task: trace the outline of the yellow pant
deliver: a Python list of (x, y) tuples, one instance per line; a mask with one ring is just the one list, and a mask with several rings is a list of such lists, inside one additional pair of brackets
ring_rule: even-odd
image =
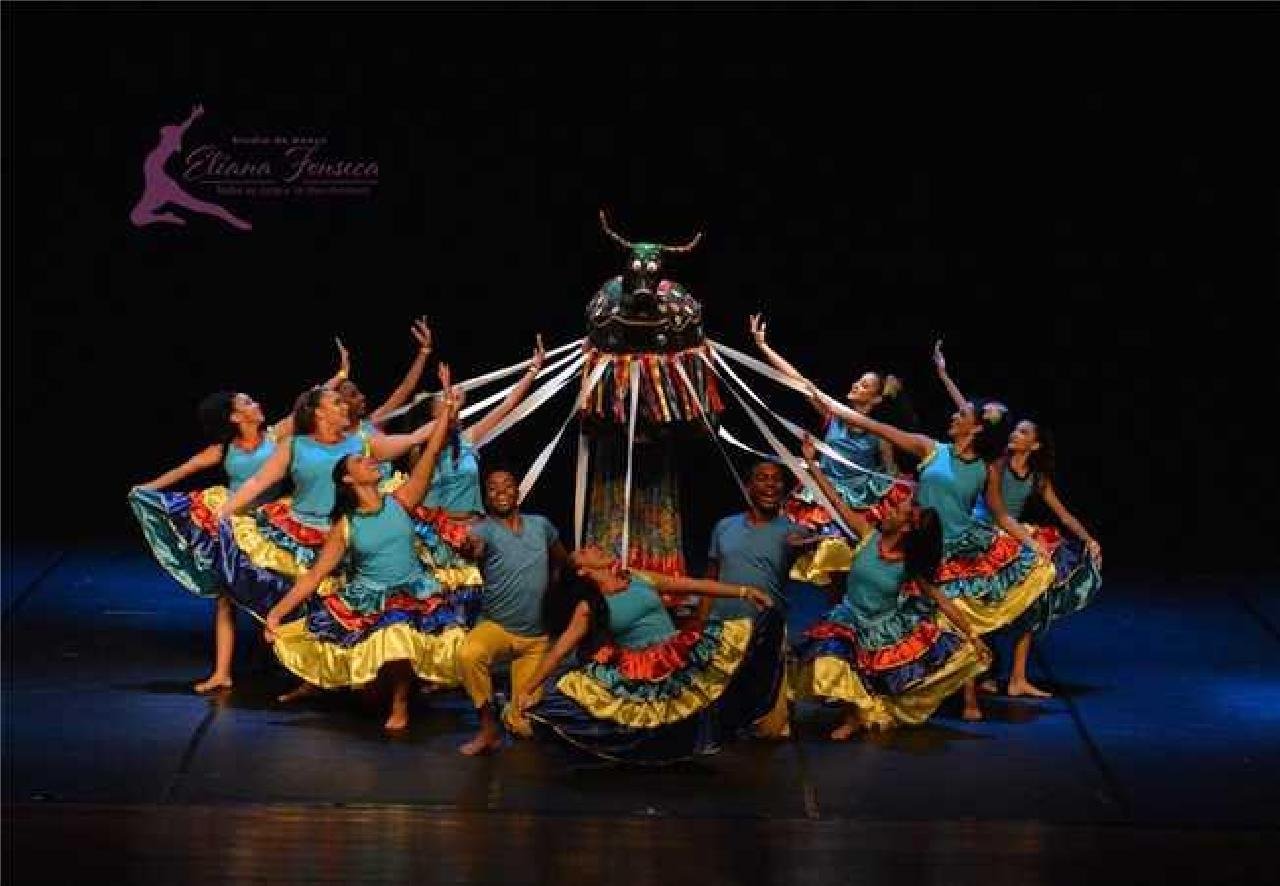
[[(467, 635), (457, 652), (459, 678), (476, 708), (480, 708), (492, 701), (492, 682), (490, 668), (498, 661), (511, 660), (512, 695), (517, 698), (523, 695), (528, 688), (528, 684), (547, 649), (548, 641), (546, 636), (527, 637), (511, 633), (493, 621), (481, 620)], [(524, 734), (528, 731), (527, 723), (512, 707), (507, 716), (508, 724), (514, 731)]]

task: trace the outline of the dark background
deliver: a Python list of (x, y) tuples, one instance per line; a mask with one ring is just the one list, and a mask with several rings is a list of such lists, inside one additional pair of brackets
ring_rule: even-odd
[[(704, 303), (709, 334), (746, 349), (746, 314), (767, 310), (773, 343), (836, 395), (864, 368), (886, 368), (904, 376), (925, 430), (942, 437), (949, 408), (927, 357), (934, 336), (945, 334), (952, 373), (968, 391), (999, 396), (1057, 429), (1062, 496), (1106, 546), (1109, 568), (1147, 573), (1256, 569), (1273, 564), (1275, 345), (1270, 327), (1277, 289), (1275, 7), (910, 7), (488, 8), (229, 7), (5, 9), (4, 537), (120, 538), (141, 546), (124, 501), (129, 487), (184, 459), (201, 444), (193, 407), (203, 394), (223, 386), (253, 392), (276, 417), (303, 387), (330, 374), (335, 332), (353, 347), (357, 378), (376, 398), (393, 387), (414, 352), (406, 327), (417, 312), (431, 316), (440, 354), (464, 377), (526, 356), (535, 330), (555, 344), (580, 336), (586, 299), (622, 262), (594, 220), (603, 204), (632, 239), (679, 240), (704, 227), (705, 244), (671, 269)], [(248, 235), (192, 214), (187, 228), (132, 228), (126, 216), (141, 191), (141, 164), (161, 124), (182, 120), (196, 101), (208, 109), (183, 146), (251, 132), (327, 134), (332, 154), (377, 158), (382, 178), (375, 198), (217, 199), (254, 221)], [(737, 505), (719, 457), (710, 450), (687, 454), (698, 481), (689, 552), (699, 554), (711, 518)], [(496, 445), (490, 456), (526, 466), (569, 408), (564, 397)], [(529, 502), (567, 529), (570, 462), (566, 445)], [(791, 417), (809, 418), (799, 399), (762, 381), (759, 388)], [(747, 418), (735, 412), (729, 426), (755, 443)]]

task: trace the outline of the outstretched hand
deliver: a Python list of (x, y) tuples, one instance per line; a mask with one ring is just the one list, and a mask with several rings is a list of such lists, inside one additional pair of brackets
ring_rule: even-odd
[(334, 340), (339, 353), (340, 363), (340, 371), (344, 377), (349, 377), (351, 365), (349, 351), (344, 345), (340, 338), (335, 336)]
[(530, 368), (536, 372), (540, 372), (545, 362), (546, 354), (540, 332), (537, 333), (535, 341), (535, 348), (531, 360)]
[(802, 438), (801, 449), (801, 454), (806, 462), (812, 462), (816, 460), (818, 455), (816, 444), (812, 435), (806, 432)]
[(418, 343), (421, 351), (425, 353), (431, 351), (433, 342), (432, 337), (432, 333), (425, 316), (423, 316), (415, 320), (411, 328), (411, 334)]
[(946, 373), (946, 362), (942, 350), (943, 339), (937, 339), (932, 352), (932, 360), (938, 373)]
[(767, 325), (762, 313), (758, 313), (750, 315), (749, 322), (750, 332), (757, 345), (764, 345), (765, 341)]
[(1085, 547), (1086, 551), (1097, 567), (1101, 569), (1102, 561), (1102, 550), (1100, 545), (1095, 539), (1089, 539), (1086, 543)]

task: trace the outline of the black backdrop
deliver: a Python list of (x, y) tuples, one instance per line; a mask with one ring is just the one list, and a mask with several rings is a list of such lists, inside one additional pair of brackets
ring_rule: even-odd
[[(949, 409), (927, 358), (933, 336), (945, 334), (952, 371), (968, 390), (998, 395), (1058, 429), (1063, 496), (1103, 539), (1112, 567), (1149, 571), (1247, 569), (1269, 564), (1275, 475), (1267, 433), (1277, 394), (1269, 317), (1278, 287), (1273, 8), (775, 7), (532, 8), (258, 7), (5, 8), (4, 536), (128, 537), (127, 488), (184, 457), (200, 443), (193, 405), (212, 388), (248, 389), (279, 414), (303, 386), (330, 373), (335, 332), (354, 348), (358, 379), (376, 395), (389, 389), (413, 354), (407, 326), (415, 312), (431, 316), (442, 355), (464, 376), (524, 357), (537, 329), (553, 344), (580, 335), (586, 298), (621, 262), (594, 222), (601, 204), (633, 238), (676, 240), (705, 227), (705, 244), (672, 270), (704, 303), (710, 334), (746, 348), (746, 314), (767, 310), (774, 343), (836, 394), (864, 367), (886, 367), (904, 376), (926, 429), (942, 435)], [(197, 100), (208, 110), (185, 144), (248, 132), (325, 133), (335, 154), (377, 158), (381, 180), (374, 197), (221, 200), (256, 225), (247, 235), (198, 215), (184, 228), (133, 228), (127, 220), (158, 125), (180, 120)], [(687, 454), (698, 488), (691, 531), (695, 556), (712, 517), (734, 506), (733, 490), (715, 453)], [(526, 465), (568, 407), (563, 399), (497, 444), (491, 457)], [(545, 476), (531, 504), (566, 524), (570, 463), (566, 447)], [(796, 417), (806, 413), (794, 396), (772, 388), (774, 402)]]

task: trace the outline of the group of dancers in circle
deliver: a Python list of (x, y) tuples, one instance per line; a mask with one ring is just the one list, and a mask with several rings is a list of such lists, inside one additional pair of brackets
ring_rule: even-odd
[[(386, 730), (406, 729), (416, 681), (433, 690), (462, 686), (478, 713), (479, 731), (459, 749), (468, 756), (500, 750), (506, 733), (551, 741), (604, 760), (661, 763), (711, 752), (733, 737), (788, 737), (797, 699), (840, 707), (832, 739), (926, 721), (951, 694), (962, 694), (964, 719), (981, 719), (981, 680), (993, 664), (985, 636), (1001, 631), (1014, 639), (1007, 694), (1046, 697), (1026, 676), (1030, 644), (1057, 619), (1085, 607), (1100, 587), (1101, 547), (1059, 499), (1053, 476), (1054, 448), (1047, 428), (994, 402), (971, 402), (949, 377), (939, 342), (934, 364), (956, 407), (943, 442), (884, 421), (899, 387), (891, 375), (869, 371), (857, 377), (842, 402), (824, 394), (767, 342), (764, 319), (750, 319), (751, 337), (768, 362), (807, 390), (822, 422), (821, 441), (807, 435), (800, 450), (812, 484), (801, 484), (776, 460), (760, 460), (748, 472), (746, 510), (722, 519), (712, 532), (705, 579), (624, 569), (615, 552), (589, 546), (570, 552), (548, 518), (520, 511), (518, 479), (508, 468), (482, 465), (477, 446), (525, 399), (545, 361), (540, 337), (524, 376), (500, 404), (468, 426), (458, 420), (464, 397), (441, 362), (430, 419), (408, 433), (387, 433), (383, 426), (416, 392), (432, 353), (432, 333), (422, 318), (411, 329), (419, 350), (402, 383), (374, 410), (350, 376), (349, 356), (339, 343), (341, 367), (333, 378), (300, 394), (290, 415), (271, 425), (252, 396), (224, 391), (208, 396), (198, 407), (210, 444), (182, 465), (130, 491), (129, 501), (155, 559), (188, 591), (214, 600), (214, 661), (211, 674), (193, 687), (201, 695), (231, 689), (236, 610), (252, 613), (280, 663), (301, 681), (281, 702), (326, 690), (387, 687), (390, 701)], [(834, 605), (817, 623), (787, 632), (787, 591), (799, 580), (829, 587)], [(1038, 496), (1067, 531), (1021, 523), (1024, 507)], [(186, 478), (221, 466), (227, 483), (188, 492), (173, 491)], [(493, 669), (510, 662), (511, 703), (495, 704)], [(898, 465), (918, 461), (913, 474)]]

